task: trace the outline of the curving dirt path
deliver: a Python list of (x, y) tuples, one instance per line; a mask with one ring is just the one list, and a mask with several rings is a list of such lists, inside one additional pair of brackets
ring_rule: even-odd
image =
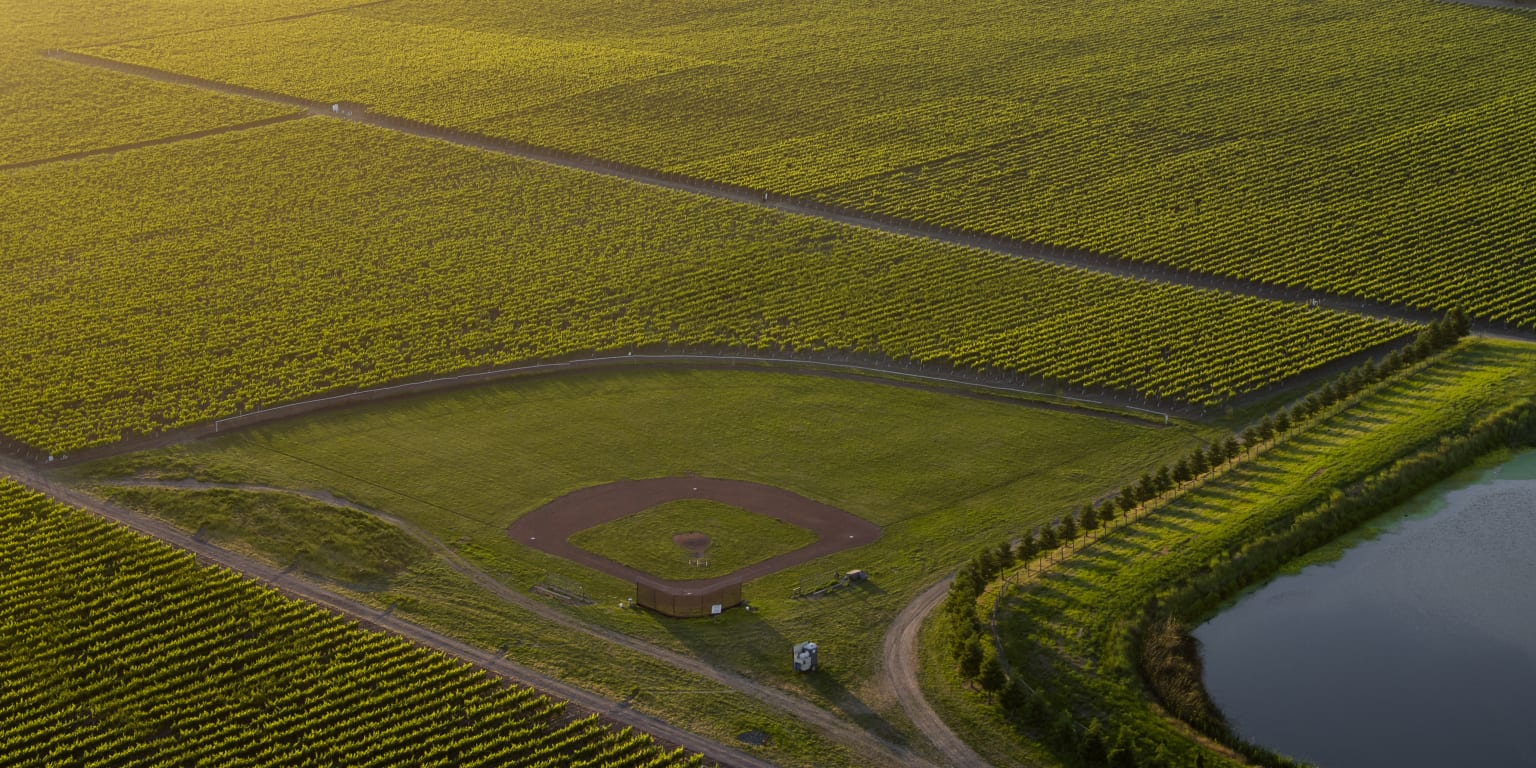
[[(881, 536), (879, 526), (844, 511), (781, 488), (746, 481), (694, 476), (618, 481), (581, 489), (560, 497), (518, 518), (508, 529), (508, 536), (514, 541), (623, 579), (674, 595), (705, 593), (731, 584), (740, 584), (820, 557), (872, 543)], [(603, 557), (571, 544), (567, 539), (578, 532), (669, 502), (684, 499), (710, 499), (811, 530), (819, 537), (810, 544), (712, 579), (666, 580)]]
[[(772, 706), (838, 743), (850, 747), (881, 765), (939, 768), (902, 745), (891, 744), (790, 693), (717, 668), (701, 660), (573, 617), (550, 605), (515, 590), (481, 570), (431, 534), (409, 522), (322, 491), (289, 489), (263, 485), (190, 481), (139, 481), (125, 480), (102, 485), (167, 488), (188, 490), (227, 489), (290, 494), (362, 512), (392, 525), (440, 557), (452, 569), (503, 600), (558, 625), (650, 657), (674, 667), (714, 681)], [(168, 524), (50, 481), (14, 460), (0, 456), (0, 471), (70, 504), (123, 523), (179, 547), (199, 553), (209, 550), (245, 564), (254, 562), (198, 541)], [(360, 613), (353, 613), (320, 599), (318, 603), (369, 622), (378, 612), (266, 565), (255, 564), (260, 576), (242, 565), (225, 565), (288, 591), (288, 582), (305, 587), (292, 593), (309, 600), (311, 592), (326, 595), (338, 603), (359, 606)], [(694, 737), (694, 743), (677, 740), (648, 724), (615, 718), (725, 764), (761, 768), (772, 764), (702, 737)], [(554, 679), (529, 670), (537, 680), (511, 672), (502, 673), (604, 714), (633, 712), (622, 706), (564, 683), (557, 689), (538, 681)], [(389, 616), (393, 622), (420, 630), (419, 636), (388, 628), (419, 642), (442, 649), (478, 664), (478, 660), (437, 643), (435, 638), (446, 638), (457, 647), (468, 648), (465, 644)], [(566, 690), (582, 691), (586, 698), (608, 708), (565, 694)], [(148, 530), (128, 521), (145, 520)], [(474, 648), (474, 652), (489, 658), (487, 653)], [(511, 661), (506, 666), (525, 669)]]
[[(313, 112), (397, 132), (645, 184), (885, 232), (985, 250), (995, 253), (1144, 281), (1149, 280), (1264, 299), (1314, 304), (1319, 307), (1386, 319), (1420, 323), (1439, 319), (1435, 313), (1408, 309), (1383, 302), (1304, 288), (1289, 288), (1167, 266), (1136, 263), (1093, 252), (1046, 245), (933, 224), (731, 184), (723, 183), (420, 122), (356, 109), (349, 113), (331, 114), (329, 105), (280, 93), (245, 87), (72, 51), (49, 50), (43, 54), (50, 58), (160, 81), (303, 108)], [(1536, 339), (1536, 330), (1526, 331), (1477, 322), (1474, 329), (1487, 335), (1526, 340)]]
[(990, 768), (990, 764), (975, 752), (951, 730), (923, 696), (918, 677), (918, 639), (923, 622), (945, 598), (954, 576), (949, 576), (934, 584), (915, 598), (901, 611), (888, 629), (883, 640), (883, 651), (886, 667), (884, 685), (898, 700), (911, 721), (943, 755), (949, 764), (958, 768)]

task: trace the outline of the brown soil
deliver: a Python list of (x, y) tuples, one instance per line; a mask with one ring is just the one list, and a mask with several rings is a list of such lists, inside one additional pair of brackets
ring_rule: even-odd
[(712, 542), (708, 535), (698, 532), (691, 532), (673, 536), (673, 543), (689, 552), (695, 557), (702, 557)]
[[(507, 530), (513, 540), (616, 577), (672, 594), (688, 594), (743, 583), (823, 556), (872, 543), (880, 537), (880, 527), (844, 511), (779, 488), (750, 482), (693, 476), (620, 481), (581, 489), (559, 498), (519, 518)], [(567, 542), (570, 535), (668, 502), (684, 499), (710, 499), (811, 530), (819, 537), (813, 543), (716, 578), (684, 581), (661, 579), (587, 551)]]

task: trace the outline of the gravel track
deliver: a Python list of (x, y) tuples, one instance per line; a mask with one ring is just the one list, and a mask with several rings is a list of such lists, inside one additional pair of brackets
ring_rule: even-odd
[(941, 605), (953, 580), (952, 575), (934, 584), (915, 598), (901, 611), (888, 629), (883, 640), (886, 673), (883, 684), (898, 700), (911, 721), (956, 768), (989, 768), (989, 764), (953, 732), (923, 696), (918, 677), (918, 641), (922, 625), (935, 608)]
[[(316, 114), (548, 164), (889, 233), (915, 237), (1132, 279), (1157, 281), (1265, 299), (1312, 303), (1325, 308), (1400, 321), (1427, 322), (1434, 314), (1316, 290), (1286, 288), (1172, 268), (1129, 263), (1112, 257), (953, 229), (639, 167), (358, 110), (334, 115), (326, 104), (72, 52), (49, 51), (51, 58), (143, 77), (296, 107)], [(715, 758), (732, 765), (766, 765), (754, 758), (671, 727), (586, 692), (339, 597), (262, 566), (202, 544), (168, 526), (48, 482), (19, 463), (0, 458), (0, 469), (69, 503), (100, 514), (224, 564), (337, 611), (385, 627), (582, 704), (596, 699), (593, 709)], [(712, 668), (695, 659), (579, 621), (512, 590), (466, 562), (440, 542), (398, 520), (324, 494), (302, 493), (318, 500), (362, 510), (394, 524), (442, 556), (456, 570), (502, 598), (546, 618), (726, 684), (796, 716), (841, 743), (863, 750), (884, 765), (933, 765), (907, 750), (883, 741), (790, 694)], [(980, 768), (989, 765), (952, 732), (922, 696), (917, 679), (917, 637), (924, 619), (943, 601), (948, 579), (923, 592), (899, 614), (883, 639), (887, 685), (919, 730), (934, 743), (949, 765)], [(1484, 336), (1531, 342), (1536, 332), (1474, 322), (1474, 330)], [(643, 724), (620, 715), (650, 721)], [(251, 487), (255, 490), (291, 491)]]
[[(594, 369), (634, 367), (688, 370), (757, 370), (867, 382), (1060, 412), (1084, 414), (1154, 429), (1159, 426), (1152, 418), (1162, 418), (1165, 424), (1174, 415), (1196, 415), (1199, 411), (1167, 407), (1160, 411), (1137, 407), (1107, 396), (1101, 400), (1052, 393), (962, 374), (936, 375), (932, 371), (891, 362), (887, 365), (843, 363), (833, 360), (735, 354), (641, 353), (534, 363), (404, 382), (334, 395), (324, 395), (150, 435), (122, 439), (108, 445), (85, 449), (57, 459), (58, 463), (75, 463), (164, 447), (274, 421), (351, 405), (432, 392), (448, 391), (514, 378), (576, 372)], [(0, 437), (0, 446), (40, 467), (48, 457), (31, 447)]]

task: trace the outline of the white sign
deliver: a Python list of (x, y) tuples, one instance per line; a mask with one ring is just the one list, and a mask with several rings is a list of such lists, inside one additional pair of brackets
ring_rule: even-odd
[(723, 609), (721, 604), (713, 604), (711, 607), (711, 615), (717, 615), (721, 614)]

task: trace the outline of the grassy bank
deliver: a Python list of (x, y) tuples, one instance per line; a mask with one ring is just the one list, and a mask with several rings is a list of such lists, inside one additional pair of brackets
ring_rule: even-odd
[[(1256, 458), (1171, 501), (1137, 523), (1118, 530), (1003, 593), (997, 617), (1003, 651), (1020, 681), (1035, 693), (1012, 719), (1003, 717), (984, 694), (956, 695), (953, 680), (929, 680), (947, 715), (977, 740), (987, 733), (1006, 732), (1018, 743), (1040, 740), (1061, 742), (1092, 727), (1100, 736), (1091, 756), (1102, 759), (1118, 741), (1153, 764), (1194, 765), (1196, 740), (1187, 727), (1164, 716), (1147, 693), (1136, 664), (1134, 635), (1176, 584), (1215, 570), (1257, 539), (1287, 529), (1295, 516), (1324, 504), (1410, 454), (1440, 445), (1445, 436), (1465, 433), (1490, 414), (1536, 390), (1536, 352), (1527, 346), (1481, 342), (1465, 344), (1423, 369), (1383, 385), (1347, 408), (1293, 435)], [(1056, 759), (1071, 764), (1096, 762), (1057, 750)], [(944, 643), (944, 637), (930, 636), (930, 647)], [(1216, 762), (1218, 753), (1208, 752), (1202, 759)]]

